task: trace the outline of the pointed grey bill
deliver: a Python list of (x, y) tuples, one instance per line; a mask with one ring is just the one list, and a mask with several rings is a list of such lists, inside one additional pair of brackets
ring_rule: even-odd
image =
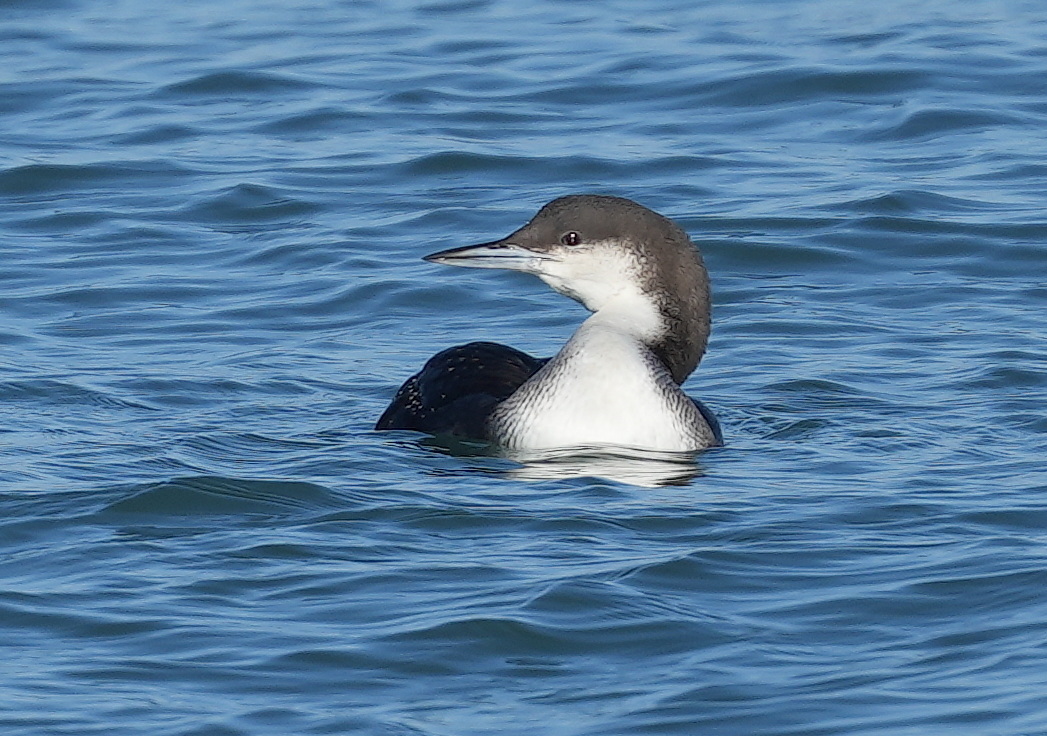
[(552, 259), (549, 255), (535, 252), (504, 240), (489, 243), (449, 249), (425, 256), (423, 260), (440, 264), (464, 267), (513, 270), (528, 272), (534, 272), (541, 261)]

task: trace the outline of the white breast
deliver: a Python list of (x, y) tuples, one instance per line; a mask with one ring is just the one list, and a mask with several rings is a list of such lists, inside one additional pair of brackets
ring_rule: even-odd
[(695, 427), (705, 424), (694, 405), (671, 379), (666, 371), (633, 335), (603, 321), (589, 318), (555, 358), (496, 409), (493, 419), (500, 443), (511, 449), (540, 450), (601, 445), (608, 445), (666, 451), (685, 451), (699, 449), (708, 444), (699, 437)]

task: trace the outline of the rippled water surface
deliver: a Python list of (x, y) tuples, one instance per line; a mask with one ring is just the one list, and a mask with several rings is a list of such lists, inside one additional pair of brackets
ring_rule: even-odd
[[(15, 734), (358, 734), (452, 736), (491, 734), (1047, 734), (1047, 251), (1047, 9), (1035, 2), (548, 2), (148, 2), (144, 0), (3, 2), (0, 44), (0, 729)], [(709, 355), (685, 387), (719, 413), (728, 444), (689, 463), (593, 456), (527, 465), (432, 447), (415, 434), (370, 431), (398, 384), (438, 349), (471, 339), (503, 340), (540, 356), (555, 352), (585, 312), (526, 276), (442, 268), (419, 260), (428, 251), (504, 236), (552, 197), (582, 190), (629, 196), (680, 221), (703, 250), (714, 282), (715, 324)]]

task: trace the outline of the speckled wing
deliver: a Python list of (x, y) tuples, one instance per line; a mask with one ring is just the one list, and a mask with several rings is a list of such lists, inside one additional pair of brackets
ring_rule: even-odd
[(535, 358), (511, 347), (489, 342), (473, 342), (444, 350), (432, 357), (419, 372), (404, 383), (376, 424), (375, 430), (408, 429), (436, 435), (451, 434), (464, 438), (487, 440), (487, 418), (496, 405), (510, 396), (549, 360)]

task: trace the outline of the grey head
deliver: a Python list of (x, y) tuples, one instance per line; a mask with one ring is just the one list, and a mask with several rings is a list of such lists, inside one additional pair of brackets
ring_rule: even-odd
[(543, 206), (530, 222), (500, 241), (442, 251), (425, 257), (429, 261), (458, 266), (515, 270), (537, 275), (556, 290), (580, 302), (595, 314), (616, 312), (619, 324), (637, 337), (666, 365), (676, 383), (682, 383), (699, 363), (706, 347), (710, 329), (710, 294), (708, 276), (699, 253), (685, 232), (671, 220), (631, 200), (611, 196), (583, 194), (563, 196)]

